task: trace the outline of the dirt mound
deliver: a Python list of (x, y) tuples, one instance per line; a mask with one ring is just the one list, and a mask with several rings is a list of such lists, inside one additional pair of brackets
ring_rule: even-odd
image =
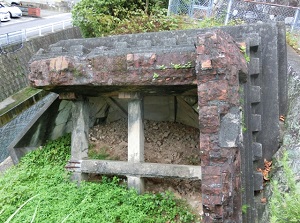
[[(199, 142), (199, 129), (172, 122), (160, 122), (145, 120), (144, 125), (145, 142), (144, 144), (145, 162), (174, 164), (195, 165), (200, 165)], [(127, 159), (127, 147), (128, 143), (127, 138), (127, 120), (122, 119), (118, 121), (106, 124), (94, 126), (90, 131), (89, 140), (90, 138), (91, 147), (89, 150), (89, 154), (90, 158), (119, 160), (126, 161)], [(170, 179), (146, 178), (145, 183), (146, 191), (156, 193), (168, 190), (173, 192), (176, 197), (187, 200), (187, 201), (195, 210), (198, 214), (202, 214), (201, 193), (201, 182), (178, 179)]]

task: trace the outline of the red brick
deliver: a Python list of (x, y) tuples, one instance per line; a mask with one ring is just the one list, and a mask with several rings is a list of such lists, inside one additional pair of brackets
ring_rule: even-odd
[(197, 54), (204, 54), (205, 50), (205, 46), (204, 45), (200, 45), (196, 47), (196, 50)]
[(211, 150), (210, 142), (210, 138), (209, 134), (200, 134), (200, 152), (208, 151)]
[[(222, 183), (222, 179), (220, 175), (212, 175), (202, 174), (202, 184), (205, 185), (212, 187), (214, 187), (214, 186), (211, 185), (221, 185)], [(221, 186), (216, 186), (216, 187), (220, 187)]]
[(221, 167), (217, 166), (203, 166), (202, 169), (202, 175), (221, 175)]
[(218, 107), (216, 106), (204, 106), (199, 109), (200, 128), (200, 133), (215, 133), (219, 131), (220, 121), (218, 111)]
[(201, 63), (201, 70), (205, 70), (212, 69), (212, 64), (210, 59), (206, 59), (208, 60), (202, 60)]
[(208, 104), (209, 101), (214, 101), (216, 100), (221, 101), (225, 101), (229, 100), (228, 98), (228, 94), (231, 89), (229, 90), (228, 82), (225, 80), (216, 80), (214, 81), (210, 81), (198, 85), (198, 97), (199, 101), (198, 104), (201, 105), (199, 106)]
[(222, 196), (223, 196), (222, 194), (218, 195), (207, 195), (203, 194), (202, 199), (202, 201), (203, 205), (212, 206), (218, 205), (222, 205)]

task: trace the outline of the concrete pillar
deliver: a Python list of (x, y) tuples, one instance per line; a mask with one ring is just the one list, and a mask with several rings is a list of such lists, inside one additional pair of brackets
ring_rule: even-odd
[[(133, 94), (135, 95), (131, 98), (128, 103), (128, 162), (137, 163), (144, 162), (144, 136), (143, 113), (143, 101), (141, 96), (137, 94)], [(135, 188), (139, 194), (144, 193), (144, 182), (143, 178), (131, 176), (127, 176), (128, 180), (128, 188)]]
[[(71, 140), (71, 161), (76, 161), (88, 157), (88, 151), (89, 143), (88, 139), (89, 127), (89, 104), (87, 100), (77, 100), (73, 102), (72, 114), (73, 126)], [(83, 180), (87, 180), (87, 174), (83, 173), (73, 173), (70, 179), (79, 183)]]

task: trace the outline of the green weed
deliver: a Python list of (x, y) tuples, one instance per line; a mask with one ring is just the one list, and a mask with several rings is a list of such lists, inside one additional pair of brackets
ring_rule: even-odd
[(240, 49), (240, 50), (244, 55), (244, 59), (245, 57), (246, 62), (250, 62), (250, 57), (247, 53), (246, 47), (245, 46), (241, 46)]
[(159, 74), (155, 73), (153, 75), (153, 80), (157, 79), (159, 76)]
[(250, 206), (246, 204), (243, 204), (242, 207), (242, 213), (245, 214), (247, 213), (248, 209)]
[(192, 63), (190, 60), (189, 62), (182, 64), (175, 64), (171, 63), (171, 66), (175, 69), (187, 69), (192, 67)]
[(289, 45), (299, 53), (300, 53), (300, 33), (294, 32), (288, 32), (290, 31), (286, 32), (286, 40)]
[(119, 183), (119, 179), (116, 177), (110, 179), (103, 177), (101, 183), (82, 182), (79, 188), (77, 184), (70, 182), (69, 175), (64, 168), (65, 164), (70, 157), (70, 134), (57, 140), (50, 141), (44, 146), (26, 155), (17, 166), (10, 169), (0, 178), (0, 222), (8, 221), (12, 223), (27, 222), (41, 222), (45, 223), (60, 222), (90, 222), (105, 223), (110, 222), (139, 223), (156, 222), (154, 223), (177, 222), (195, 222), (195, 217), (183, 201), (177, 200), (174, 195), (168, 192), (157, 194), (153, 194), (147, 193), (143, 195), (138, 195), (135, 190), (130, 190), (125, 186)]
[(283, 191), (280, 187), (280, 183), (276, 180), (272, 180), (271, 183), (272, 191), (273, 193), (269, 203), (270, 208), (271, 220), (270, 218), (271, 223), (299, 222), (300, 218), (300, 190), (299, 185), (297, 186), (294, 174), (290, 168), (287, 161), (288, 155), (285, 151), (281, 163), (283, 170), (284, 177), (287, 184), (287, 190)]

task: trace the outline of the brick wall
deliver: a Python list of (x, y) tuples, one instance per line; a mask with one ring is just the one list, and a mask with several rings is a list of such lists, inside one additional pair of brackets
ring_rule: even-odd
[(198, 35), (197, 48), (196, 50), (198, 54), (197, 60), (198, 102), (199, 108), (200, 144), (200, 148), (202, 172), (202, 199), (204, 214), (204, 222), (241, 222), (241, 183), (239, 174), (240, 172), (240, 157), (239, 144), (240, 140), (241, 126), (239, 94), (239, 73), (247, 74), (247, 64), (237, 45), (234, 41), (231, 36), (219, 30), (214, 32)]

